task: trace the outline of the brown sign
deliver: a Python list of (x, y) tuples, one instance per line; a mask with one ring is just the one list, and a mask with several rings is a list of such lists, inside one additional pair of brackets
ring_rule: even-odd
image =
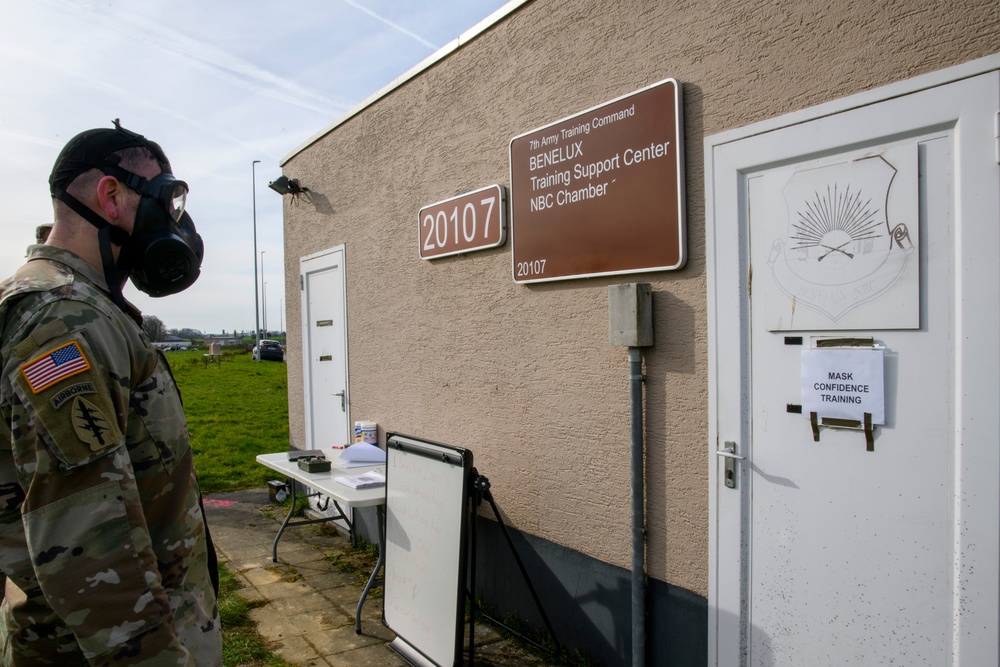
[(423, 260), (501, 246), (506, 238), (504, 188), (500, 185), (492, 185), (424, 207), (418, 211), (418, 226), (419, 234), (418, 245), (419, 255)]
[(515, 282), (533, 282), (617, 274), (679, 269), (686, 260), (684, 211), (682, 125), (680, 83), (671, 78), (510, 140), (512, 267)]

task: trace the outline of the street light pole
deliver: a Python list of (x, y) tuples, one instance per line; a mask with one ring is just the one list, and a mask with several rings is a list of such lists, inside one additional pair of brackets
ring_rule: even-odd
[(256, 325), (255, 330), (256, 348), (258, 351), (257, 361), (260, 360), (259, 350), (260, 342), (260, 323), (259, 302), (257, 272), (257, 244), (256, 221), (255, 184), (255, 165), (261, 161), (255, 159), (252, 163), (252, 172), (253, 180), (252, 184), (253, 202), (253, 227), (254, 249), (254, 271), (255, 293), (255, 317)]
[(267, 338), (267, 327), (266, 292), (266, 283), (264, 280), (264, 255), (266, 251), (262, 250), (260, 253), (260, 269), (261, 273), (260, 277), (261, 285), (261, 307), (262, 311), (263, 333), (262, 338)]

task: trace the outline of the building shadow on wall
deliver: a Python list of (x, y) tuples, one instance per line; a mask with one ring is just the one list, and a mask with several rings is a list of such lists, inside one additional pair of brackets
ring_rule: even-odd
[[(555, 633), (555, 639), (571, 656), (577, 651), (591, 659), (610, 665), (620, 664), (628, 646), (631, 625), (627, 614), (616, 613), (625, 593), (621, 582), (603, 572), (593, 572), (593, 565), (582, 555), (564, 549), (550, 542), (509, 529), (511, 537)], [(528, 635), (545, 644), (548, 638), (545, 624), (496, 521), (480, 517), (477, 532), (476, 596), (491, 616), (516, 626), (528, 626)]]
[[(607, 564), (538, 537), (522, 533), (508, 526), (512, 540), (537, 592), (560, 645), (566, 648), (570, 657), (608, 666), (630, 664), (632, 647), (631, 574), (628, 570)], [(707, 600), (698, 594), (649, 578), (647, 586), (646, 658), (649, 665), (699, 666), (707, 664)], [(544, 642), (548, 636), (542, 619), (498, 525), (485, 505), (477, 526), (476, 594), (491, 615), (502, 620), (515, 619), (531, 628), (534, 637)]]

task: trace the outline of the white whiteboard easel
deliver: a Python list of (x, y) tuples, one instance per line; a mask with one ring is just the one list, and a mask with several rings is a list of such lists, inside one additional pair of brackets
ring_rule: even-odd
[(462, 664), (467, 532), (469, 521), (468, 483), (472, 468), (472, 451), (393, 434), (387, 436), (385, 575), (383, 623), (398, 636), (390, 646), (417, 667), (449, 667)]

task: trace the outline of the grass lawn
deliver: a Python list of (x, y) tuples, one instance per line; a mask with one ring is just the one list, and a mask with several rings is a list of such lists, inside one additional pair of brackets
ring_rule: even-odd
[[(224, 355), (222, 363), (205, 365), (200, 351), (173, 351), (166, 354), (183, 399), (197, 471), (203, 494), (250, 488), (263, 488), (274, 473), (254, 461), (257, 454), (288, 450), (287, 376), (285, 363), (268, 361), (253, 362), (249, 353)], [(274, 655), (249, 616), (254, 604), (245, 601), (237, 592), (238, 584), (224, 562), (220, 564), (220, 588), (219, 607), (223, 639), (223, 666), (228, 667), (292, 667), (289, 663)]]
[(289, 442), (286, 364), (282, 362), (267, 361), (253, 362), (249, 353), (225, 354), (222, 363), (205, 365), (200, 351), (173, 351), (166, 354), (183, 398), (199, 480), (203, 493), (211, 493), (251, 488), (263, 488), (274, 473), (254, 461), (257, 454), (288, 450)]

